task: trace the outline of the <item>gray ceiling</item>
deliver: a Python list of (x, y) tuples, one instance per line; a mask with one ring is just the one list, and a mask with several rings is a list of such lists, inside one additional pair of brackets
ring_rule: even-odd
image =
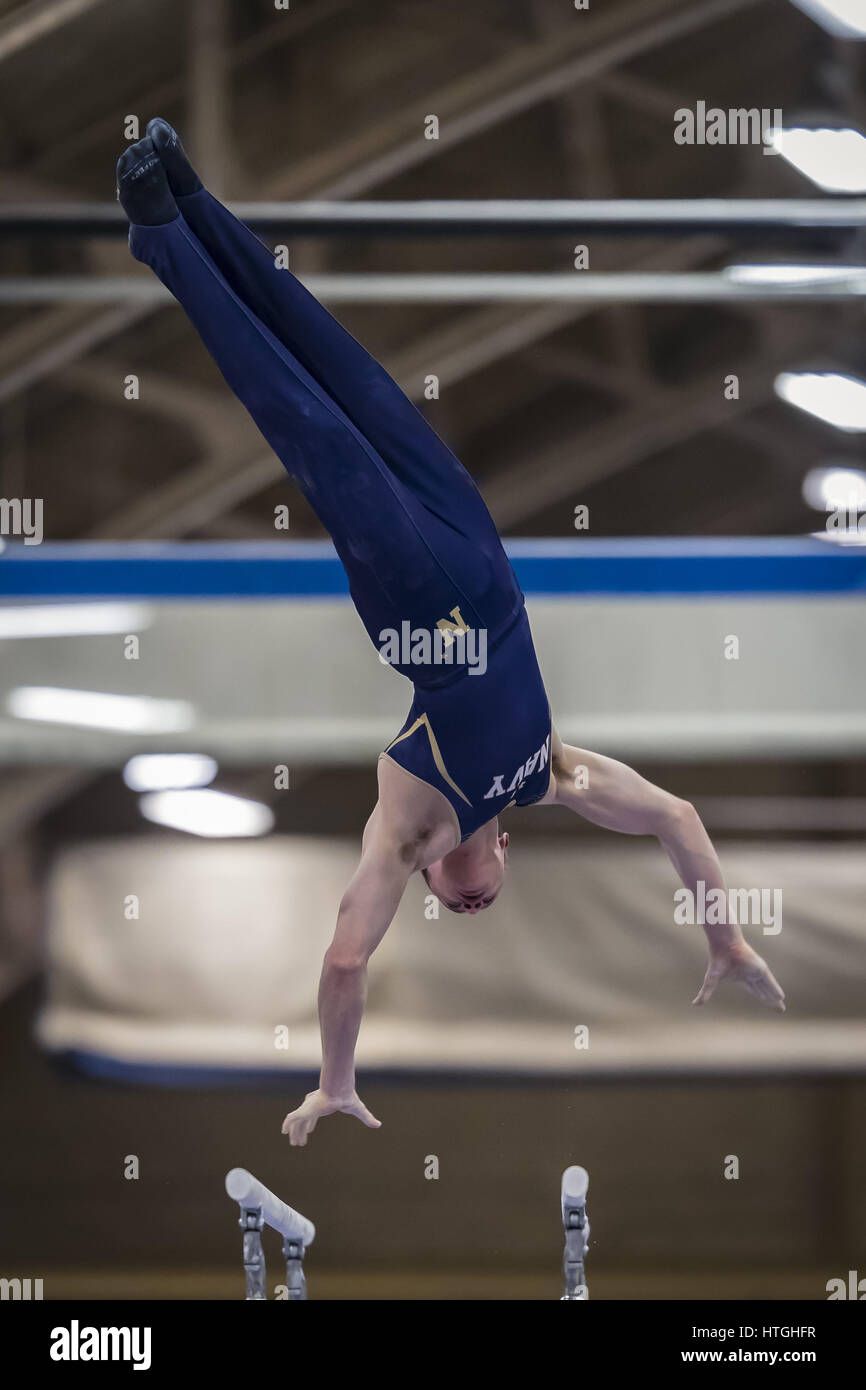
[[(815, 192), (799, 174), (753, 147), (690, 148), (673, 143), (673, 111), (697, 101), (863, 116), (861, 48), (833, 43), (786, 0), (611, 0), (583, 14), (561, 0), (406, 0), (372, 6), (349, 0), (295, 0), (288, 13), (236, 0), (79, 0), (52, 5), (0, 4), (2, 198), (113, 198), (113, 160), (124, 144), (124, 116), (162, 113), (179, 124), (214, 186), (230, 198), (803, 196)], [(854, 305), (597, 308), (569, 304), (352, 307), (340, 315), (417, 399), (427, 372), (441, 377), (441, 399), (423, 407), (479, 480), (506, 534), (568, 534), (576, 501), (589, 504), (593, 534), (786, 533), (808, 527), (799, 481), (839, 440), (772, 398), (776, 370), (801, 363), (862, 365), (862, 311)], [(0, 477), (6, 494), (43, 495), (49, 537), (273, 536), (273, 506), (289, 500), (295, 536), (318, 534), (318, 525), (229, 393), (178, 309), (137, 305), (64, 305), (0, 310)], [(298, 271), (567, 270), (573, 237), (546, 239), (299, 240), (293, 248)], [(593, 238), (591, 267), (698, 269), (779, 252), (779, 248), (695, 236), (660, 240)], [(0, 242), (2, 273), (131, 273), (134, 265), (118, 242), (32, 238)], [(719, 378), (734, 370), (742, 379), (741, 402), (720, 401)], [(142, 377), (142, 400), (125, 403), (121, 381), (131, 371)], [(420, 138), (426, 113), (440, 116), (440, 141)], [(533, 484), (539, 458), (546, 465), (544, 495)]]

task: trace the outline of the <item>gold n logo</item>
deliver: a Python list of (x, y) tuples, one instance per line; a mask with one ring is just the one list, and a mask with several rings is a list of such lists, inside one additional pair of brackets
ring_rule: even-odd
[(458, 633), (468, 633), (470, 630), (463, 619), (458, 605), (450, 611), (450, 619), (441, 619), (437, 621), (436, 627), (442, 634), (443, 643), (449, 647)]

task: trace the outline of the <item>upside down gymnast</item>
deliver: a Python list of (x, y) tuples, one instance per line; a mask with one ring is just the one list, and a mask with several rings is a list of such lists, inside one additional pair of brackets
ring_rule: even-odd
[[(373, 1128), (380, 1124), (356, 1094), (354, 1054), (365, 1004), (368, 960), (392, 922), (408, 880), (419, 870), (443, 906), (471, 916), (494, 903), (507, 873), (508, 833), (500, 833), (499, 815), (511, 805), (562, 804), (596, 825), (628, 834), (656, 836), (686, 887), (725, 888), (718, 857), (695, 809), (612, 759), (564, 744), (554, 730), (519, 586), (482, 498), (470, 476), (385, 371), (275, 259), (260, 240), (204, 189), (171, 126), (158, 117), (117, 162), (117, 194), (130, 220), (130, 249), (137, 259), (149, 265), (185, 310), (230, 386), (328, 530), (347, 574), (354, 604), (374, 645), (408, 621), (410, 630), (456, 636), (484, 632), (487, 668), (400, 659), (391, 663), (415, 685), (407, 722), (378, 760), (378, 800), (364, 830), (359, 865), (342, 898), (333, 940), (325, 956), (319, 991), (323, 1059), (319, 1086), (282, 1123), (292, 1145), (304, 1145), (321, 1117), (340, 1111)], [(710, 962), (694, 1004), (706, 1004), (721, 979), (731, 978), (771, 1009), (784, 1010), (783, 990), (734, 922), (706, 926)]]

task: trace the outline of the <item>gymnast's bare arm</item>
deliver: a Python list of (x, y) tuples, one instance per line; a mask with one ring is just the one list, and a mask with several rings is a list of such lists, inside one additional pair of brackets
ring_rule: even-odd
[(318, 1001), (323, 1057), (319, 1088), (307, 1095), (302, 1105), (285, 1117), (282, 1128), (293, 1146), (303, 1146), (321, 1117), (338, 1112), (355, 1116), (372, 1129), (381, 1125), (359, 1098), (355, 1087), (355, 1050), (366, 1000), (368, 960), (391, 924), (410, 876), (450, 851), (460, 839), (453, 814), (445, 798), (383, 756), (378, 767), (379, 799), (364, 831), (360, 863), (342, 899), (334, 936), (324, 959)]
[[(553, 732), (551, 785), (544, 801), (562, 804), (598, 826), (628, 834), (656, 836), (671, 860), (683, 884), (693, 892), (701, 880), (708, 890), (725, 887), (721, 866), (707, 832), (693, 806), (648, 782), (625, 764), (563, 743)], [(709, 963), (703, 983), (693, 1003), (700, 1006), (709, 1000), (721, 979), (730, 978), (767, 1006), (778, 1011), (784, 1011), (784, 993), (762, 958), (746, 942), (738, 924), (724, 922), (705, 926), (709, 949)]]

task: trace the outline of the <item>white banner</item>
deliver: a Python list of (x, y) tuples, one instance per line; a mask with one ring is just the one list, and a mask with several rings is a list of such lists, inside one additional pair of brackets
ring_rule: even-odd
[[(706, 1009), (689, 1008), (706, 966), (703, 931), (674, 921), (676, 879), (663, 853), (648, 842), (529, 841), (516, 836), (509, 882), (496, 906), (473, 919), (446, 912), (431, 920), (423, 880), (415, 876), (393, 927), (371, 962), (369, 998), (359, 1051), (361, 1067), (590, 1075), (667, 1071), (861, 1070), (866, 1062), (866, 860), (858, 846), (797, 844), (723, 846), (728, 886), (781, 892), (779, 922), (747, 927), (746, 936), (767, 959), (788, 993), (789, 1012), (774, 1016), (724, 983)], [(343, 890), (356, 862), (357, 845), (325, 838), (282, 837), (231, 845), (157, 837), (85, 844), (62, 853), (51, 876), (47, 998), (38, 1029), (46, 1046), (128, 1064), (288, 1071), (318, 1066), (320, 1053), (316, 1006), (317, 978)]]

